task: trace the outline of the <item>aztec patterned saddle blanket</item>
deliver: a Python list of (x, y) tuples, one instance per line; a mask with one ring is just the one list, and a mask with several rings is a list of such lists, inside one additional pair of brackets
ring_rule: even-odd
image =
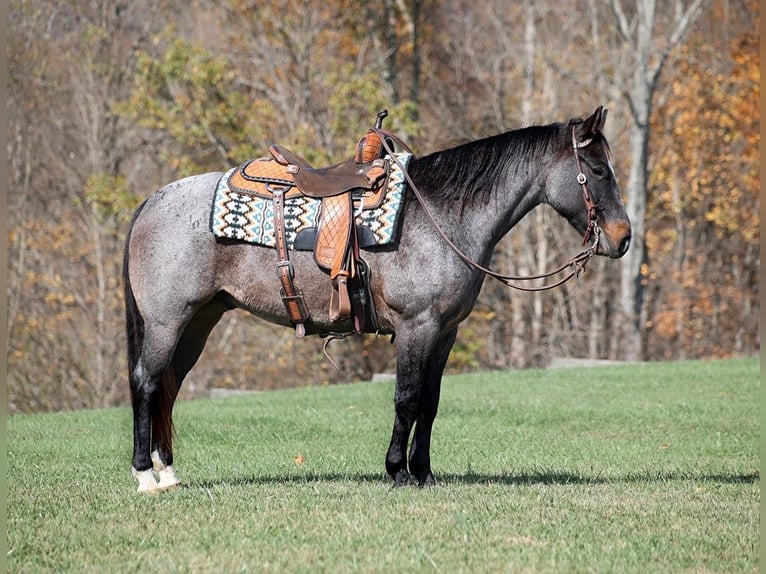
[[(284, 185), (292, 180), (286, 168), (271, 158), (259, 158), (247, 162), (226, 172), (218, 183), (211, 213), (211, 230), (216, 237), (238, 240), (274, 248), (276, 243), (273, 194), (266, 189), (267, 185)], [(405, 194), (404, 178), (396, 163), (386, 158), (390, 166), (388, 177), (377, 193), (354, 193), (355, 219), (360, 247), (365, 248), (395, 243), (398, 238), (399, 220)], [(299, 192), (286, 195), (284, 200), (285, 238), (289, 250), (312, 251), (319, 223), (322, 204), (322, 199), (308, 196)], [(274, 184), (247, 181), (248, 174), (267, 167), (272, 173)], [(408, 153), (398, 153), (398, 158), (405, 167), (412, 155)]]

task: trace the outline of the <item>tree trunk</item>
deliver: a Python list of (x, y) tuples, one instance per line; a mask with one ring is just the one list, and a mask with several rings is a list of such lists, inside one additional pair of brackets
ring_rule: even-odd
[(632, 227), (631, 247), (623, 259), (621, 275), (621, 306), (622, 342), (625, 360), (638, 360), (642, 358), (641, 327), (640, 322), (643, 300), (643, 283), (642, 266), (645, 262), (645, 221), (647, 198), (648, 142), (649, 135), (648, 120), (650, 109), (650, 103), (647, 98), (642, 98), (640, 115), (638, 120), (635, 115), (630, 134), (631, 167), (628, 183), (628, 196), (627, 211)]

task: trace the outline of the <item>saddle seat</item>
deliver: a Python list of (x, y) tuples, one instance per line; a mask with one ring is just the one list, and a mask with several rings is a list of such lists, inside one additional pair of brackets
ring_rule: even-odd
[(373, 190), (379, 187), (380, 181), (387, 173), (385, 160), (379, 158), (365, 163), (358, 163), (354, 157), (337, 164), (322, 168), (314, 168), (303, 158), (283, 146), (275, 144), (268, 149), (274, 160), (281, 165), (286, 166), (286, 171), (292, 175), (296, 185), (304, 195), (314, 198), (323, 198), (337, 195), (354, 190)]

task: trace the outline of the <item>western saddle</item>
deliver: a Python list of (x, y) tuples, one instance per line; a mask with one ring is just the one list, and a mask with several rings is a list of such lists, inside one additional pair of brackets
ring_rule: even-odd
[(359, 140), (354, 157), (332, 166), (314, 169), (306, 160), (282, 146), (272, 145), (269, 149), (271, 157), (252, 160), (235, 170), (229, 181), (232, 189), (273, 200), (274, 212), (275, 244), (278, 257), (277, 268), (281, 286), (280, 295), (298, 337), (305, 337), (305, 323), (311, 319), (301, 291), (294, 283), (294, 267), (290, 261), (285, 232), (285, 201), (303, 196), (321, 200), (320, 216), (313, 247), (314, 259), (318, 266), (329, 274), (331, 285), (329, 316), (332, 322), (353, 318), (355, 332), (362, 332), (367, 317), (377, 331), (377, 322), (369, 286), (369, 269), (360, 254), (354, 213), (356, 209), (377, 207), (384, 201), (391, 164), (384, 158), (385, 154), (379, 131), (388, 112), (384, 110), (377, 115), (376, 131), (370, 130)]

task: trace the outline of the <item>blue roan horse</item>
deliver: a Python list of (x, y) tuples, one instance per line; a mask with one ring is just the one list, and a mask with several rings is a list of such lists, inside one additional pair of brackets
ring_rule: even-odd
[[(600, 106), (591, 117), (512, 131), (411, 160), (408, 169), (411, 181), (422, 194), (423, 204), (408, 190), (396, 245), (366, 250), (363, 254), (372, 271), (371, 289), (380, 333), (395, 335), (397, 358), (394, 426), (384, 466), (397, 485), (435, 483), (430, 460), (430, 438), (439, 400), (442, 374), (460, 324), (471, 312), (486, 275), (460, 258), (427, 216), (428, 211), (452, 243), (477, 264), (488, 266), (497, 242), (535, 206), (549, 204), (580, 233), (587, 235), (590, 218), (598, 223), (594, 253), (619, 259), (629, 247), (631, 230), (610, 161), (609, 147), (602, 133), (606, 112)], [(179, 484), (172, 467), (172, 408), (183, 379), (196, 363), (211, 331), (225, 312), (238, 307), (274, 324), (292, 325), (280, 298), (274, 249), (213, 237), (209, 227), (211, 202), (222, 173), (210, 173), (181, 179), (158, 190), (136, 212), (127, 237), (124, 260), (129, 375), (134, 419), (133, 473), (142, 492), (170, 488)], [(318, 268), (310, 252), (289, 253), (312, 318), (305, 328), (309, 335), (352, 330), (352, 325), (332, 323), (327, 313), (328, 276)], [(583, 200), (584, 179), (596, 208), (590, 209)]]

